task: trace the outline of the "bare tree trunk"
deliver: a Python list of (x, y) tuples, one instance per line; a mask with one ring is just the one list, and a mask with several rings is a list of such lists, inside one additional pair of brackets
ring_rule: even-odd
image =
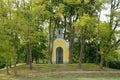
[(104, 56), (102, 55), (101, 54), (100, 66), (101, 69), (103, 69), (104, 60)]
[[(31, 45), (30, 35), (31, 31), (30, 33), (31, 29), (29, 29), (33, 26), (31, 25), (32, 23), (31, 24), (32, 20), (32, 15), (31, 17), (31, 21), (28, 21), (29, 24), (28, 29), (28, 33), (27, 38), (28, 42), (27, 43), (28, 53), (29, 65), (29, 69), (32, 70), (32, 58)], [(30, 0), (30, 10), (32, 13), (32, 0)], [(25, 8), (25, 4), (24, 2), (24, 6)]]
[(79, 64), (78, 62), (78, 68), (81, 69), (82, 67), (82, 62), (84, 49), (85, 43), (85, 37), (84, 33), (85, 35), (84, 30), (81, 35), (81, 47), (80, 51), (79, 62), (78, 60)]
[(99, 62), (98, 61), (98, 57), (99, 53), (97, 49), (96, 56), (96, 62), (94, 63), (98, 64)]
[(72, 24), (72, 19), (71, 18), (73, 17), (70, 17), (70, 24), (69, 22), (70, 27), (70, 31), (69, 35), (70, 35), (69, 48), (69, 63), (72, 63), (72, 59), (73, 51), (74, 37), (74, 27), (73, 29), (71, 22)]
[(53, 47), (54, 40), (55, 34), (54, 35), (55, 31), (55, 27), (51, 28), (52, 30), (50, 31), (52, 31), (51, 35), (52, 33), (51, 38), (51, 52), (50, 53), (51, 55), (50, 60), (51, 58), (51, 62), (52, 64), (52, 59)]
[(109, 65), (107, 60), (106, 63), (106, 67), (109, 68)]
[(17, 74), (17, 70), (16, 66), (17, 58), (17, 42), (16, 44), (17, 38), (17, 34), (15, 33), (11, 34), (13, 35), (13, 39), (14, 47), (14, 74), (16, 78)]
[(29, 69), (32, 70), (32, 54), (31, 49), (30, 38), (29, 39), (30, 33), (30, 28), (31, 24), (28, 28), (28, 33), (27, 38), (28, 42), (27, 43), (27, 48), (28, 52), (27, 50), (28, 54), (27, 52), (28, 56)]
[(8, 63), (6, 63), (6, 74), (9, 75), (10, 75), (9, 70)]
[(94, 63), (99, 64), (98, 57), (99, 59), (99, 43), (97, 41), (97, 47), (96, 58), (96, 62)]
[[(82, 67), (82, 62), (84, 49), (85, 43), (85, 28), (83, 28), (81, 34), (81, 41), (80, 54), (78, 64), (78, 68), (81, 69)], [(84, 0), (81, 0), (82, 6), (84, 9)], [(83, 11), (81, 15), (83, 16), (84, 12)]]
[(17, 72), (16, 61), (16, 55), (14, 58), (14, 72), (15, 78), (17, 76)]
[(50, 60), (47, 62), (51, 64), (52, 63), (52, 59), (51, 46), (51, 25), (52, 21), (50, 20), (52, 20), (50, 16), (49, 28), (49, 39), (48, 46), (49, 44), (48, 48), (48, 52), (49, 58), (48, 59)]
[(98, 22), (98, 30), (96, 31), (98, 31), (97, 35), (98, 37), (97, 46), (96, 59), (96, 64), (99, 64), (98, 58), (99, 54), (99, 47), (100, 41), (99, 43), (100, 38), (99, 40), (99, 35), (100, 29), (99, 31), (100, 21), (101, 11), (99, 11)]
[(66, 27), (67, 29), (66, 24), (66, 16), (64, 17), (65, 21), (64, 25), (65, 29), (64, 34), (64, 39), (66, 39)]
[[(72, 40), (70, 36), (69, 47), (69, 63), (72, 63), (72, 51), (73, 53), (72, 46)], [(72, 34), (71, 32), (70, 34)]]
[(29, 67), (31, 71), (32, 69), (32, 59), (31, 46), (29, 41), (28, 40), (28, 44), (29, 56)]
[(32, 70), (32, 56), (31, 47), (29, 35), (29, 28), (28, 30), (28, 36), (27, 34), (28, 40), (27, 38), (28, 41), (26, 45), (27, 47), (27, 65), (29, 65), (29, 69)]
[(29, 57), (30, 53), (29, 55), (29, 46), (28, 48), (29, 45), (27, 41), (26, 48), (27, 46), (26, 50), (27, 56), (26, 55), (27, 61), (26, 59), (26, 64), (29, 65), (29, 59), (30, 61)]
[(11, 69), (12, 66), (12, 62), (10, 58), (9, 68), (10, 67)]

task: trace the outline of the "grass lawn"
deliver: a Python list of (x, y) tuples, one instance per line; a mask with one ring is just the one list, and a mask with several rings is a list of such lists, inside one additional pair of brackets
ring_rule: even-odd
[(20, 79), (23, 80), (120, 80), (120, 78), (34, 78), (32, 79)]
[(18, 72), (18, 76), (16, 78), (14, 77), (13, 68), (10, 69), (10, 75), (7, 76), (5, 73), (6, 73), (5, 69), (1, 69), (0, 72), (0, 80), (120, 80), (120, 70), (116, 69), (105, 68), (101, 69), (100, 69), (98, 65), (92, 64), (84, 64), (83, 63), (82, 68), (81, 70), (77, 68), (77, 64), (33, 64), (33, 70), (30, 71), (28, 68), (28, 66), (24, 64), (20, 64), (22, 65), (18, 65), (17, 68)]

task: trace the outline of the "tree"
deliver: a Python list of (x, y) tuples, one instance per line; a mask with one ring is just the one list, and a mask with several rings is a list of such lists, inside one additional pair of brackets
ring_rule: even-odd
[[(79, 5), (77, 13), (78, 13), (78, 19), (75, 23), (75, 26), (78, 27), (79, 25), (80, 29), (77, 28), (76, 30), (79, 31), (76, 33), (80, 33), (77, 35), (79, 35), (80, 41), (82, 43), (78, 43), (81, 45), (80, 50), (80, 54), (78, 67), (81, 68), (82, 58), (83, 58), (83, 54), (85, 47), (85, 42), (86, 40), (90, 41), (90, 39), (94, 38), (94, 34), (96, 25), (97, 24), (93, 23), (98, 21), (96, 20), (98, 16), (97, 15), (97, 10), (99, 9), (97, 1), (95, 0), (90, 1), (86, 0), (81, 0), (80, 5)], [(92, 20), (94, 21), (91, 21)]]
[[(1, 6), (2, 6), (1, 11), (1, 15), (2, 13), (1, 18), (1, 24), (0, 33), (3, 35), (0, 36), (1, 38), (1, 42), (0, 40), (1, 44), (1, 54), (2, 52), (1, 56), (5, 59), (6, 69), (6, 74), (9, 75), (10, 73), (9, 74), (9, 70), (8, 66), (10, 62), (9, 62), (11, 59), (11, 55), (12, 51), (11, 53), (12, 49), (11, 48), (11, 52), (10, 49), (11, 45), (10, 44), (10, 35), (8, 31), (7, 33), (7, 27), (9, 27), (5, 24), (7, 24), (7, 12), (8, 14), (7, 10), (8, 12), (7, 7), (4, 6), (6, 5), (3, 5), (5, 2), (1, 1)], [(4, 13), (3, 14), (3, 12), (4, 12)], [(7, 38), (7, 39), (6, 40), (6, 38)], [(4, 43), (6, 44), (3, 44)], [(10, 56), (10, 57), (9, 58), (9, 56)]]
[[(119, 0), (111, 0), (107, 2), (110, 2), (110, 7), (111, 5), (110, 10), (110, 15), (107, 16), (109, 16), (108, 27), (108, 32), (106, 38), (107, 38), (106, 41), (108, 42), (104, 42), (104, 48), (105, 46), (104, 50), (100, 51), (103, 53), (101, 54), (105, 54), (103, 55), (105, 56), (101, 55), (101, 60), (100, 65), (101, 69), (103, 66), (104, 60), (108, 55), (109, 53), (110, 55), (111, 50), (115, 50), (116, 48), (117, 47), (118, 47), (119, 42), (120, 44), (120, 39), (117, 40), (115, 36), (116, 35), (116, 31), (119, 26), (120, 17), (119, 14), (119, 9), (118, 11), (119, 7), (119, 2), (120, 4)], [(106, 62), (108, 62), (107, 60)]]
[[(81, 44), (80, 50), (80, 54), (78, 67), (81, 68), (82, 61), (83, 57), (83, 54), (85, 46), (85, 40), (87, 40), (87, 37), (89, 41), (89, 35), (90, 37), (93, 33), (95, 29), (94, 27), (95, 23), (94, 25), (95, 19), (90, 17), (88, 14), (85, 14), (81, 17), (80, 18), (74, 25), (75, 25), (77, 30), (78, 30), (78, 37), (81, 37), (80, 41), (82, 42), (78, 44)], [(80, 34), (82, 35), (79, 35)], [(85, 37), (85, 35), (86, 35), (86, 36)], [(92, 38), (92, 37), (91, 36), (91, 38)]]

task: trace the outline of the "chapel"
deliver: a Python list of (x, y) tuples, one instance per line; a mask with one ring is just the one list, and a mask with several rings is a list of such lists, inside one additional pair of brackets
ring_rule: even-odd
[(64, 39), (63, 36), (64, 36), (63, 33), (64, 35), (63, 29), (59, 28), (56, 30), (56, 39), (54, 41), (53, 45), (52, 58), (52, 63), (55, 64), (65, 64), (69, 63), (69, 42)]

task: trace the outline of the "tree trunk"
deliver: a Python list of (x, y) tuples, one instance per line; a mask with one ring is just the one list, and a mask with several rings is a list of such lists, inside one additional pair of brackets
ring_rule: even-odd
[(26, 48), (27, 46), (26, 51), (27, 55), (26, 58), (27, 56), (26, 64), (29, 65), (29, 59), (30, 61), (29, 57), (30, 53), (29, 55), (29, 45), (27, 41)]
[(29, 66), (29, 69), (32, 70), (32, 54), (31, 50), (30, 37), (29, 39), (30, 33), (30, 29), (31, 25), (30, 24), (28, 28), (27, 41), (28, 41), (27, 44), (27, 62)]
[(84, 49), (85, 43), (85, 37), (84, 33), (85, 35), (84, 30), (81, 35), (81, 47), (80, 51), (79, 62), (78, 60), (79, 64), (78, 62), (78, 68), (81, 69), (82, 67), (82, 61)]
[(107, 60), (106, 63), (106, 67), (109, 68), (109, 65)]
[(98, 20), (98, 26), (97, 31), (98, 31), (97, 35), (98, 37), (97, 46), (96, 59), (96, 64), (99, 64), (98, 57), (99, 59), (99, 46), (100, 42), (98, 41), (100, 41), (99, 36), (100, 30), (99, 29), (100, 25), (100, 21), (101, 11), (99, 11)]
[(65, 29), (64, 34), (64, 39), (66, 39), (66, 27), (67, 29), (66, 24), (66, 16), (63, 18), (65, 19), (64, 24)]
[[(18, 38), (17, 33), (13, 32), (12, 31), (12, 35), (11, 33), (13, 40), (14, 52), (14, 75), (16, 78), (17, 74), (17, 69), (16, 65), (17, 61), (17, 41), (16, 43), (17, 39), (17, 36)], [(12, 14), (10, 9), (9, 7), (10, 20), (12, 20)], [(10, 4), (9, 0), (8, 0), (8, 4)], [(5, 65), (8, 66), (8, 65), (9, 64)], [(16, 23), (16, 25), (17, 25), (17, 24)]]
[(73, 29), (71, 22), (72, 24), (72, 19), (71, 18), (73, 17), (70, 17), (70, 24), (69, 22), (70, 27), (70, 31), (69, 35), (70, 35), (69, 48), (69, 62), (71, 65), (72, 61), (73, 50), (74, 38), (74, 27)]
[(96, 55), (96, 64), (100, 63), (98, 61), (99, 52), (97, 50)]
[(17, 74), (17, 70), (16, 66), (17, 58), (17, 42), (16, 44), (17, 38), (17, 34), (15, 33), (11, 34), (13, 35), (13, 39), (14, 47), (14, 74), (16, 78)]
[(102, 55), (101, 54), (100, 66), (101, 69), (103, 69), (104, 60), (104, 56)]
[(14, 58), (14, 72), (15, 78), (17, 76), (17, 72), (16, 63), (16, 55)]
[[(32, 70), (32, 57), (31, 48), (30, 41), (28, 41), (27, 44), (27, 65), (29, 65), (29, 69)], [(29, 39), (28, 38), (28, 40), (29, 40)]]
[(48, 52), (49, 58), (48, 59), (50, 60), (47, 62), (51, 64), (52, 63), (52, 59), (51, 46), (51, 25), (52, 21), (50, 20), (52, 20), (50, 16), (49, 28), (49, 39), (48, 46), (49, 44), (48, 48)]
[(51, 62), (52, 64), (52, 59), (53, 47), (54, 40), (55, 34), (54, 35), (55, 31), (55, 27), (51, 28), (52, 30), (50, 31), (52, 31), (51, 35), (52, 33), (51, 37), (52, 35), (51, 40), (51, 52), (50, 53), (51, 55), (50, 60), (51, 58)]
[(69, 62), (71, 65), (72, 61), (72, 39), (70, 37), (69, 48)]
[(31, 46), (29, 41), (28, 40), (28, 44), (29, 56), (29, 67), (31, 71), (32, 69), (32, 59)]
[(8, 63), (6, 63), (6, 74), (9, 75), (10, 75), (9, 70)]
[(12, 65), (12, 61), (10, 60), (9, 68), (10, 67), (11, 69)]

